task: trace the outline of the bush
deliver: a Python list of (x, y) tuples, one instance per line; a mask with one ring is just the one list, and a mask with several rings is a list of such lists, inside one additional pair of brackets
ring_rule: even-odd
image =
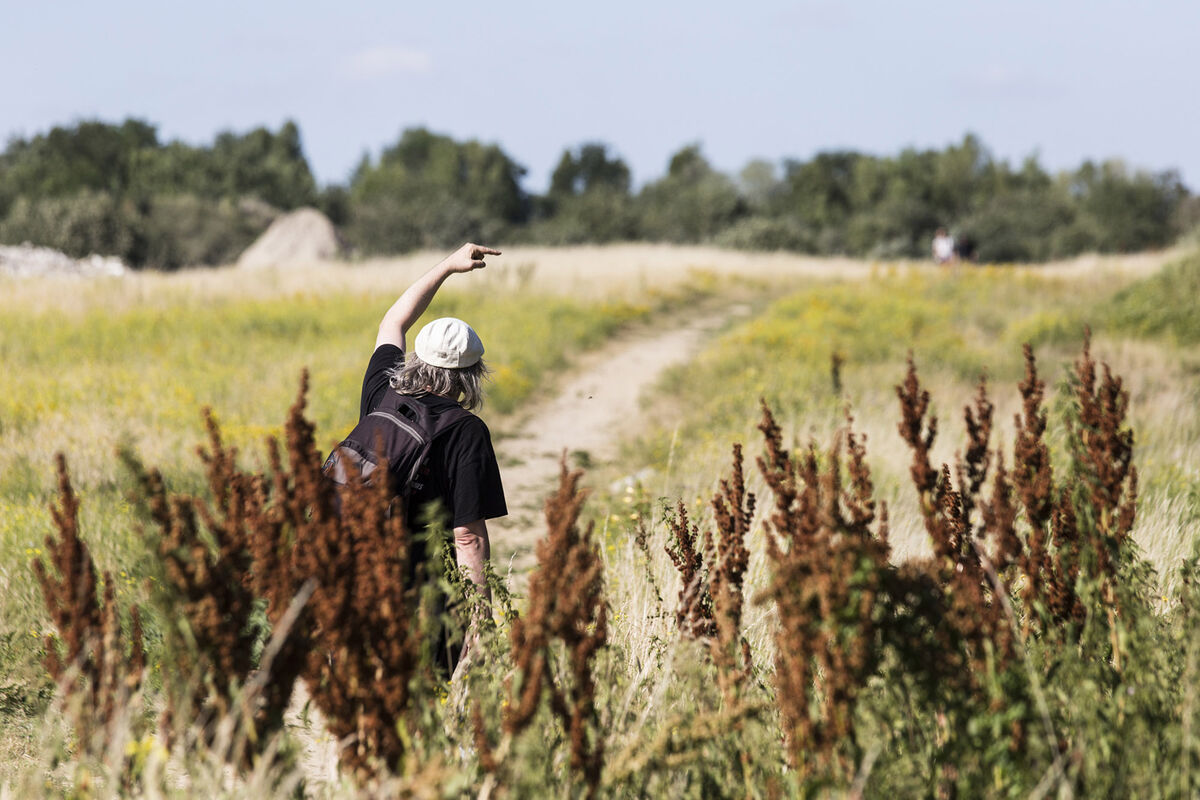
[(1190, 196), (1181, 203), (1177, 213), (1175, 225), (1176, 230), (1180, 231), (1183, 238), (1194, 244), (1200, 245), (1200, 196)]
[(507, 226), (500, 220), (483, 215), (463, 201), (453, 196), (424, 194), (414, 188), (410, 196), (409, 191), (372, 194), (370, 199), (351, 199), (350, 219), (346, 232), (347, 239), (365, 254), (396, 254), (422, 248), (446, 248), (465, 241), (495, 242)]
[(628, 241), (636, 238), (639, 230), (639, 218), (632, 198), (626, 193), (606, 188), (598, 188), (579, 195), (571, 195), (547, 202), (551, 209), (543, 218), (532, 222), (525, 232), (525, 239), (552, 245)]
[(31, 199), (23, 196), (17, 199), (7, 217), (0, 222), (0, 242), (15, 244), (26, 242), (56, 249), (80, 259), (93, 253), (120, 257), (128, 261), (135, 261), (144, 243), (140, 225), (140, 213), (132, 203), (122, 202), (107, 192), (84, 191), (71, 196)]
[[(997, 263), (1045, 260), (1054, 256), (1071, 254), (1052, 252), (1051, 239), (1058, 232), (1073, 225), (1076, 215), (1064, 199), (1047, 195), (1041, 192), (1023, 190), (996, 196), (977, 212), (964, 220), (960, 232), (976, 244), (976, 255), (979, 261)], [(1085, 249), (1093, 248), (1096, 242), (1086, 242), (1075, 235), (1072, 243), (1076, 245), (1092, 245)]]
[(719, 246), (743, 250), (778, 251), (783, 250), (816, 254), (817, 250), (813, 234), (794, 219), (774, 219), (755, 216), (741, 219), (723, 230), (714, 237), (713, 242)]
[(1196, 310), (1196, 298), (1200, 296), (1200, 251), (1196, 251), (1183, 259), (1168, 266), (1160, 272), (1121, 291), (1109, 303), (1102, 313), (1112, 321), (1118, 329), (1135, 335), (1171, 337), (1185, 346), (1200, 343), (1200, 316)]
[(169, 270), (187, 266), (229, 264), (263, 232), (277, 214), (276, 210), (260, 202), (251, 201), (209, 200), (192, 195), (158, 196), (150, 202), (143, 222), (144, 246), (139, 262), (148, 267)]

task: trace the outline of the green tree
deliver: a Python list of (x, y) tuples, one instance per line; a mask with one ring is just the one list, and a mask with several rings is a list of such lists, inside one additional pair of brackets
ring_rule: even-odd
[(638, 198), (643, 236), (651, 240), (675, 242), (698, 242), (711, 240), (746, 213), (746, 205), (733, 182), (726, 176), (713, 169), (701, 152), (699, 145), (688, 145), (671, 156), (666, 177), (644, 187)]
[(1121, 161), (1113, 160), (1097, 165), (1090, 161), (1084, 163), (1074, 174), (1070, 189), (1079, 199), (1081, 211), (1093, 219), (1099, 235), (1098, 248), (1107, 252), (1126, 252), (1164, 246), (1180, 232), (1175, 227), (1178, 211), (1187, 194), (1176, 172), (1170, 171), (1153, 174), (1141, 171), (1132, 171)]
[(582, 195), (595, 190), (606, 190), (620, 194), (628, 194), (630, 186), (630, 170), (623, 160), (616, 156), (609, 156), (607, 145), (600, 143), (585, 143), (574, 152), (569, 149), (564, 151), (552, 175), (549, 194), (553, 198)]
[(350, 185), (348, 209), (351, 238), (366, 252), (401, 252), (420, 247), (445, 247), (465, 239), (492, 240), (529, 218), (529, 201), (519, 182), (525, 171), (498, 146), (473, 141), (463, 142), (420, 128), (406, 130), (396, 144), (384, 150), (376, 164), (366, 157), (356, 170)]
[(844, 223), (855, 209), (854, 186), (855, 168), (864, 156), (848, 150), (818, 153), (810, 162), (787, 160), (784, 165), (785, 191), (780, 195), (779, 210), (796, 215), (809, 225), (818, 228), (836, 227)]
[(574, 150), (565, 149), (552, 175), (548, 195), (537, 200), (530, 237), (538, 241), (554, 244), (621, 241), (636, 238), (638, 227), (637, 215), (630, 192), (631, 175), (628, 166), (619, 156), (609, 153), (608, 147), (601, 143), (585, 143)]
[(1079, 227), (1078, 208), (1061, 182), (1057, 182), (1041, 168), (1034, 156), (1024, 160), (1021, 170), (1014, 172), (1005, 168), (997, 178), (998, 189), (971, 214), (959, 221), (960, 234), (975, 243), (978, 260), (990, 262), (1014, 262), (1044, 260), (1090, 249), (1086, 228)]
[(315, 203), (316, 185), (302, 150), (299, 131), (294, 122), (288, 120), (275, 135), (265, 128), (257, 128), (243, 135), (228, 133), (219, 134), (212, 149), (212, 155), (223, 177), (222, 197), (254, 196), (277, 208), (290, 209)]
[(738, 176), (737, 186), (751, 213), (760, 213), (769, 212), (770, 204), (778, 194), (782, 187), (775, 163), (763, 159), (754, 159), (747, 163), (740, 172)]
[(6, 214), (17, 197), (24, 196), (33, 199), (68, 196), (88, 191), (122, 195), (131, 184), (138, 151), (159, 146), (154, 126), (139, 120), (129, 119), (117, 126), (95, 121), (80, 122), (72, 126), (58, 126), (29, 140), (13, 139), (0, 157), (0, 216)]
[(192, 194), (209, 199), (255, 197), (284, 210), (315, 202), (316, 184), (302, 150), (298, 127), (288, 120), (276, 134), (262, 127), (243, 134), (219, 133), (212, 147), (196, 147), (178, 141), (160, 145), (154, 126), (132, 118), (118, 125), (95, 121), (81, 122), (71, 127), (57, 127), (30, 140), (13, 140), (0, 158), (0, 213), (4, 213), (19, 195), (33, 199), (68, 196), (85, 191), (106, 192), (118, 197), (133, 196), (142, 199), (164, 194)]
[(936, 152), (906, 149), (895, 158), (877, 158), (862, 156), (853, 163), (850, 185), (850, 215), (845, 221), (845, 232), (841, 240), (845, 252), (855, 255), (869, 255), (877, 257), (906, 257), (918, 254), (927, 235), (936, 230), (944, 217), (936, 207)]

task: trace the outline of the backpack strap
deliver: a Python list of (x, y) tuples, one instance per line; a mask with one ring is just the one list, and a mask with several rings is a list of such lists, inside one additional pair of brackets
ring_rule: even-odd
[(426, 405), (413, 396), (401, 395), (393, 390), (380, 403), (373, 413), (382, 412), (404, 423), (414, 426), (426, 438), (432, 440), (438, 438), (449, 429), (472, 415), (458, 404), (448, 405), (434, 412)]
[(472, 414), (456, 404), (445, 407), (433, 413), (429, 407), (412, 396), (401, 395), (392, 391), (373, 413), (385, 415), (397, 424), (416, 429), (415, 439), (421, 443), (418, 456), (415, 460), (408, 475), (393, 474), (399, 486), (403, 487), (406, 501), (415, 489), (423, 488), (420, 472), (426, 465), (434, 442)]

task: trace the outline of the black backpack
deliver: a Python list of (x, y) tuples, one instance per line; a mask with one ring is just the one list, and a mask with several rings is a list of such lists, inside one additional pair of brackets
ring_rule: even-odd
[(395, 495), (403, 499), (406, 510), (411, 495), (424, 489), (429, 479), (429, 456), (434, 439), (471, 414), (457, 405), (441, 407), (432, 413), (429, 407), (415, 398), (388, 391), (378, 407), (363, 417), (351, 432), (329, 455), (322, 468), (326, 478), (343, 487), (352, 480), (373, 483), (377, 477), (374, 473), (383, 459), (388, 461), (388, 479)]

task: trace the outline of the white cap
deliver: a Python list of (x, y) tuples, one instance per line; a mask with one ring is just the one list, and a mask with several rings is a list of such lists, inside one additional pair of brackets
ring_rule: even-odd
[(415, 341), (415, 352), (422, 361), (433, 366), (448, 368), (462, 368), (472, 366), (478, 362), (484, 353), (484, 348), (480, 339), (473, 329), (466, 323), (456, 318), (445, 317), (434, 320), (423, 327), (418, 334)]

